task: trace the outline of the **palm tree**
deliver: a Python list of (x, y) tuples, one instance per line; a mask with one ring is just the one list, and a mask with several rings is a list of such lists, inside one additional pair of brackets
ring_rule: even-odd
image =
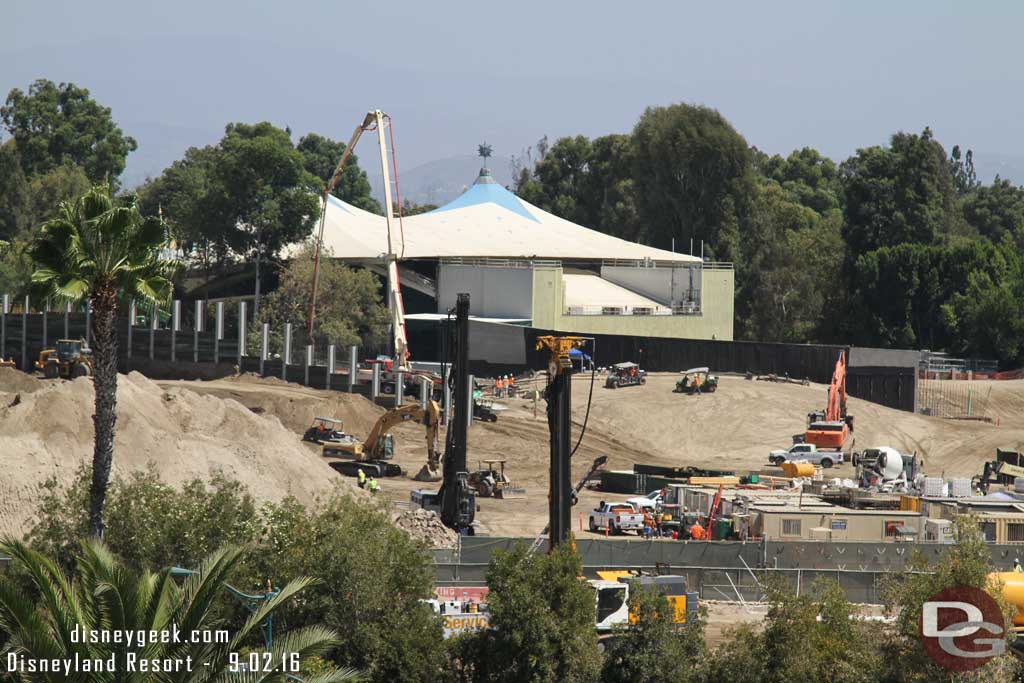
[[(275, 639), (271, 649), (255, 651), (260, 668), (273, 670), (238, 672), (251, 658), (235, 656), (255, 637), (258, 627), (312, 581), (307, 578), (295, 579), (253, 611), (240, 629), (231, 634), (214, 616), (215, 603), (227, 586), (226, 579), (244, 553), (241, 548), (223, 549), (212, 554), (179, 586), (170, 567), (160, 572), (136, 574), (119, 563), (99, 539), (84, 541), (73, 578), (66, 575), (54, 562), (20, 542), (7, 540), (0, 547), (26, 574), (39, 597), (34, 600), (9, 576), (0, 577), (0, 630), (9, 637), (0, 650), (4, 663), (49, 660), (71, 660), (69, 668), (48, 674), (11, 672), (12, 680), (117, 683), (202, 683), (225, 680), (252, 683), (302, 681), (300, 667), (308, 658), (321, 655), (336, 645), (337, 634), (323, 626), (311, 626), (291, 631)], [(112, 642), (114, 633), (172, 633), (176, 627), (181, 636), (178, 642)], [(305, 679), (309, 683), (330, 683), (356, 680), (357, 671), (332, 668)], [(153, 672), (128, 671), (142, 660), (180, 664), (181, 670)], [(85, 662), (113, 660), (115, 671), (85, 671)], [(189, 642), (193, 633), (214, 635), (201, 640), (224, 640), (218, 643)], [(82, 638), (92, 633), (110, 635), (105, 638)]]
[(40, 235), (29, 245), (28, 254), (35, 264), (31, 282), (53, 299), (77, 303), (88, 302), (92, 308), (92, 326), (95, 403), (94, 420), (95, 435), (89, 517), (90, 534), (98, 538), (103, 534), (103, 510), (112, 464), (116, 409), (117, 366), (116, 317), (118, 299), (122, 294), (144, 303), (159, 303), (169, 300), (173, 289), (170, 277), (178, 262), (163, 257), (170, 240), (167, 226), (160, 217), (142, 217), (133, 197), (115, 199), (107, 185), (98, 185), (73, 202), (61, 202), (55, 218), (42, 224)]

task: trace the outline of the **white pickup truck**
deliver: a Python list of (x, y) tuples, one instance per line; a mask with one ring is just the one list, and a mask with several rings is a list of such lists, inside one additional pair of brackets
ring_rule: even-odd
[(641, 532), (644, 525), (644, 515), (636, 512), (631, 504), (624, 502), (609, 503), (602, 501), (599, 506), (589, 513), (589, 529), (593, 532), (607, 528), (609, 533), (616, 533), (622, 531), (630, 530)]
[(844, 463), (844, 453), (840, 451), (819, 451), (814, 444), (800, 443), (792, 445), (788, 450), (774, 450), (770, 452), (768, 460), (773, 465), (777, 466), (787, 461), (798, 461), (803, 460), (826, 469)]

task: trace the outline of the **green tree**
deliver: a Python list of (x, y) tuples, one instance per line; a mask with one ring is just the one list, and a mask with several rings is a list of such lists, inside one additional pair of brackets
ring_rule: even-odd
[(304, 239), (309, 235), (320, 210), (316, 197), (310, 191), (302, 156), (292, 145), (288, 132), (264, 122), (252, 125), (237, 123), (229, 124), (219, 145), (212, 171), (212, 195), (208, 204), (210, 229), (225, 236), (229, 247), (244, 259), (253, 259), (255, 267), (255, 286), (254, 319), (259, 315), (262, 262), (277, 255), (284, 246)]
[(704, 659), (703, 679), (707, 681), (730, 681), (736, 683), (816, 683), (823, 680), (832, 683), (869, 683), (885, 679), (882, 659), (878, 655), (879, 639), (876, 626), (851, 619), (852, 609), (842, 589), (833, 581), (818, 581), (809, 594), (797, 596), (786, 586), (771, 583), (767, 588), (768, 609), (763, 628), (758, 630), (745, 625), (731, 631), (729, 640)]
[(555, 552), (533, 554), (521, 543), (509, 552), (496, 552), (487, 571), (487, 583), (490, 589), (488, 600), (493, 633), (477, 636), (488, 640), (483, 661), (477, 661), (479, 680), (499, 682), (534, 683), (580, 683), (597, 681), (600, 670), (600, 656), (597, 649), (593, 590), (578, 578), (582, 572), (581, 559), (568, 544), (561, 544)]
[[(306, 578), (293, 579), (274, 597), (260, 605), (226, 643), (206, 644), (186, 639), (182, 642), (157, 642), (141, 645), (136, 642), (93, 642), (72, 636), (76, 630), (90, 632), (96, 630), (143, 632), (172, 630), (175, 626), (184, 632), (220, 630), (225, 626), (214, 618), (214, 604), (222, 595), (229, 576), (242, 557), (242, 548), (229, 548), (214, 553), (180, 586), (173, 580), (170, 566), (156, 573), (136, 573), (123, 567), (104, 545), (96, 540), (82, 545), (73, 578), (68, 576), (51, 560), (19, 542), (7, 540), (1, 547), (30, 578), (34, 591), (26, 592), (10, 578), (0, 578), (0, 629), (5, 633), (4, 653), (36, 660), (49, 659), (114, 660), (114, 671), (104, 674), (73, 667), (66, 673), (39, 674), (12, 671), (10, 681), (66, 681), (131, 680), (146, 683), (170, 680), (161, 670), (126, 675), (130, 661), (153, 660), (192, 661), (191, 669), (172, 678), (185, 683), (232, 677), (232, 655), (253, 642), (259, 625), (293, 601), (313, 580)], [(338, 635), (323, 626), (308, 626), (277, 635), (269, 653), (273, 662), (289, 661), (293, 652), (298, 666), (334, 647)], [(322, 682), (355, 680), (355, 671), (330, 669), (316, 679)], [(288, 680), (284, 670), (278, 670), (251, 680), (282, 682)]]
[(112, 464), (116, 413), (117, 362), (116, 333), (117, 304), (122, 295), (144, 302), (163, 302), (170, 298), (172, 290), (170, 276), (176, 264), (164, 259), (163, 252), (169, 244), (167, 225), (157, 217), (142, 218), (133, 196), (115, 201), (108, 186), (97, 186), (75, 201), (61, 203), (57, 217), (43, 224), (39, 234), (27, 251), (35, 266), (31, 281), (47, 291), (52, 300), (79, 303), (87, 300), (92, 309), (93, 360), (95, 399), (95, 437), (90, 505), (90, 533), (98, 538), (103, 536), (103, 508)]
[(635, 187), (641, 224), (645, 225), (644, 242), (662, 248), (669, 248), (672, 237), (682, 243), (705, 241), (705, 255), (728, 261), (737, 261), (741, 228), (754, 193), (751, 153), (745, 140), (720, 113), (708, 107), (679, 104), (666, 107), (649, 107), (642, 116), (633, 131)]
[(954, 185), (944, 150), (934, 138), (929, 128), (919, 134), (897, 133), (892, 136), (889, 148), (873, 147), (860, 150), (840, 166), (845, 198), (845, 222), (843, 235), (853, 259), (879, 248), (909, 243), (928, 245), (933, 243), (942, 235), (952, 232), (956, 222)]
[(663, 596), (654, 591), (638, 590), (630, 595), (630, 612), (636, 615), (636, 622), (614, 638), (605, 655), (601, 677), (602, 683), (659, 683), (663, 681), (683, 682), (693, 680), (701, 659), (705, 654), (703, 616), (681, 626), (673, 623), (672, 607)]
[(964, 197), (962, 206), (965, 222), (979, 234), (988, 238), (995, 243), (999, 243), (1005, 235), (1012, 236), (1019, 248), (1024, 249), (1024, 189), (1007, 180), (996, 177), (992, 185), (979, 187)]
[(842, 270), (844, 251), (840, 233), (841, 215), (838, 209), (831, 209), (824, 217), (805, 205), (794, 201), (795, 196), (773, 181), (760, 186), (742, 246), (744, 277), (740, 281), (736, 299), (737, 330), (741, 338), (802, 343), (816, 341), (824, 312), (836, 295), (835, 283)]
[(820, 215), (824, 215), (835, 209), (841, 209), (842, 191), (838, 168), (835, 163), (812, 148), (806, 147), (791, 153), (785, 160), (779, 155), (769, 156), (756, 150), (754, 152), (754, 161), (756, 169), (764, 178), (778, 184), (785, 192), (789, 201), (808, 207)]
[[(305, 170), (321, 182), (314, 189), (321, 192), (323, 184), (330, 180), (346, 147), (346, 143), (338, 141), (313, 133), (309, 133), (301, 138), (296, 148), (302, 156)], [(383, 216), (383, 210), (378, 201), (371, 196), (371, 187), (366, 174), (358, 165), (358, 158), (354, 153), (349, 159), (340, 179), (331, 194), (340, 199), (359, 208)]]
[(201, 148), (189, 148), (183, 158), (174, 162), (157, 178), (149, 178), (139, 190), (140, 209), (149, 216), (160, 212), (171, 227), (178, 247), (189, 261), (199, 265), (205, 276), (207, 287), (213, 271), (226, 263), (230, 255), (228, 235), (222, 223), (209, 218), (215, 214), (224, 198), (215, 185), (214, 169), (220, 157), (220, 151), (215, 145)]
[(124, 169), (127, 155), (138, 147), (136, 141), (123, 133), (113, 120), (110, 109), (101, 105), (91, 98), (88, 90), (69, 83), (58, 84), (42, 79), (34, 82), (26, 93), (16, 88), (10, 91), (5, 106), (0, 107), (0, 119), (17, 144), (23, 171), (27, 177), (43, 174), (61, 165), (80, 166), (91, 182), (115, 182)]
[[(386, 339), (390, 318), (386, 307), (382, 302), (378, 280), (374, 274), (363, 268), (353, 269), (333, 257), (332, 252), (325, 248), (321, 253), (317, 306), (317, 317), (314, 324), (313, 343), (321, 349), (333, 343), (338, 346), (361, 345), (375, 346)], [(280, 272), (278, 288), (268, 296), (260, 318), (253, 323), (269, 322), (273, 332), (271, 344), (281, 349), (280, 331), (285, 323), (305, 320), (313, 277), (313, 244), (308, 242), (293, 253), (288, 265)], [(259, 344), (259, 334), (250, 334), (252, 344)]]
[(426, 213), (434, 210), (438, 208), (438, 205), (434, 204), (418, 204), (408, 199), (404, 199), (402, 203), (402, 215), (406, 217)]
[[(981, 531), (978, 518), (970, 514), (956, 517), (953, 526), (953, 542), (938, 563), (930, 563), (922, 554), (915, 554), (902, 575), (895, 576), (883, 586), (883, 599), (889, 614), (895, 617), (894, 629), (883, 642), (886, 646), (884, 652), (890, 680), (909, 683), (943, 680), (954, 682), (983, 680), (1008, 682), (1018, 680), (1022, 668), (1008, 656), (997, 658), (976, 671), (965, 674), (953, 674), (937, 665), (924, 651), (919, 638), (919, 626), (924, 603), (941, 590), (957, 586), (966, 586), (989, 591), (988, 574), (992, 571), (989, 547)], [(1008, 618), (1004, 624), (1005, 634), (1009, 634)]]
[(993, 255), (987, 270), (976, 270), (968, 273), (965, 291), (953, 293), (941, 309), (948, 327), (951, 331), (950, 351), (968, 356), (996, 359), (1005, 367), (1017, 367), (1024, 359), (1024, 268), (1019, 248), (1009, 235), (1005, 234), (1001, 244)]
[(10, 240), (28, 231), (33, 225), (31, 214), (31, 195), (28, 180), (22, 170), (15, 140), (8, 140), (0, 146), (0, 239)]
[(959, 195), (965, 195), (977, 189), (981, 185), (977, 180), (973, 159), (973, 151), (968, 149), (963, 159), (959, 145), (954, 145), (950, 154), (949, 165), (955, 189)]

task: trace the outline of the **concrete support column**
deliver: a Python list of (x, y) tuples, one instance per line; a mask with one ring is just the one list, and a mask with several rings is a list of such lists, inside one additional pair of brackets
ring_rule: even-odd
[(220, 301), (215, 304), (215, 328), (214, 351), (214, 363), (220, 363), (220, 340), (224, 338), (224, 302)]
[(198, 363), (200, 359), (199, 350), (199, 334), (203, 331), (205, 319), (205, 301), (196, 299), (195, 303), (193, 339), (193, 358), (194, 362)]
[(420, 380), (420, 390), (419, 394), (420, 408), (426, 412), (432, 389), (432, 382), (429, 378), (421, 377)]
[(172, 304), (171, 346), (171, 361), (176, 363), (176, 336), (180, 329), (181, 307), (181, 300), (174, 300)]
[(239, 304), (239, 317), (237, 363), (239, 367), (239, 372), (241, 372), (242, 366), (242, 359), (246, 354), (245, 350), (247, 338), (247, 302), (241, 301)]
[(330, 390), (331, 388), (333, 374), (335, 373), (335, 360), (336, 348), (333, 344), (328, 346), (328, 361), (325, 384), (325, 389)]
[(137, 305), (135, 300), (131, 300), (129, 304), (128, 326), (127, 341), (127, 358), (132, 358), (133, 334), (133, 329), (137, 321)]
[(44, 349), (48, 347), (48, 321), (49, 299), (44, 300), (42, 315), (42, 346)]
[(394, 401), (395, 407), (399, 407), (402, 405), (404, 398), (404, 389), (405, 373), (399, 372), (395, 372), (394, 396)]
[(261, 343), (260, 366), (260, 377), (265, 376), (265, 363), (269, 356), (269, 323), (263, 323), (261, 333)]
[(307, 344), (305, 348), (304, 369), (304, 385), (309, 387), (309, 370), (313, 360), (313, 345)]
[(71, 305), (70, 301), (65, 303), (64, 320), (64, 337), (65, 339), (69, 338), (69, 317), (71, 309)]
[(468, 402), (466, 406), (467, 426), (472, 426), (473, 421), (474, 391), (475, 377), (471, 374), (467, 377), (468, 383)]
[(348, 387), (348, 391), (352, 393), (357, 382), (358, 368), (358, 348), (354, 345), (349, 348), (349, 364)]
[(284, 342), (284, 348), (282, 370), (282, 379), (287, 380), (287, 367), (291, 361), (291, 351), (292, 323), (285, 323)]
[(371, 396), (371, 401), (375, 403), (380, 393), (380, 385), (381, 375), (380, 371), (381, 365), (380, 363), (374, 363), (372, 367)]

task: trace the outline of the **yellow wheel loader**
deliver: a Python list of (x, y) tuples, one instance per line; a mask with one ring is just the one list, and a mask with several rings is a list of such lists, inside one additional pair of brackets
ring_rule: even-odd
[(52, 379), (62, 378), (69, 379), (93, 375), (93, 364), (91, 351), (83, 339), (72, 340), (68, 339), (57, 340), (56, 348), (46, 349), (40, 352), (39, 358), (35, 363), (36, 369), (40, 370), (45, 378)]

